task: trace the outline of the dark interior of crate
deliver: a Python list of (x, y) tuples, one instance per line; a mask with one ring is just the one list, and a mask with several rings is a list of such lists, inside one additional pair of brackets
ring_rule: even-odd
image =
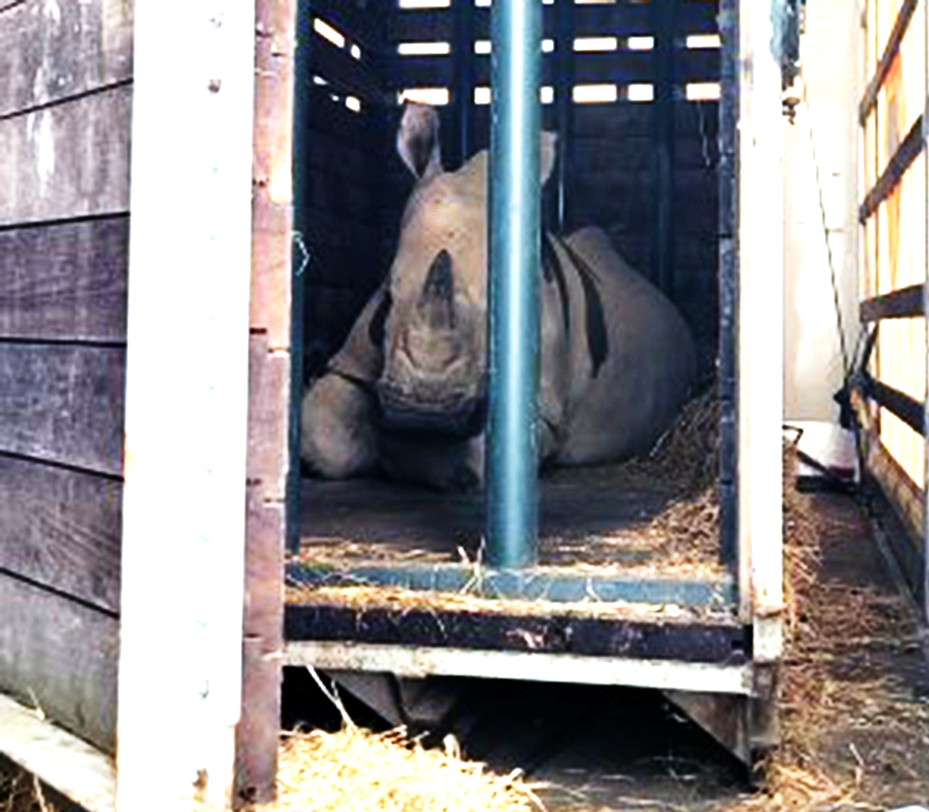
[[(543, 51), (543, 128), (555, 131), (562, 125), (559, 160), (563, 162), (545, 188), (543, 208), (547, 228), (567, 232), (584, 225), (600, 225), (632, 265), (663, 289), (687, 319), (698, 346), (700, 373), (704, 383), (713, 380), (719, 355), (718, 95), (720, 64), (716, 2), (652, 0), (652, 2), (545, 2)], [(386, 273), (398, 239), (399, 219), (413, 180), (394, 151), (402, 97), (422, 98), (423, 93), (448, 97), (439, 108), (445, 169), (454, 169), (477, 150), (488, 147), (490, 105), (474, 102), (473, 92), (461, 92), (457, 83), (471, 75), (479, 101), (486, 101), (490, 8), (482, 0), (313, 0), (300, 16), (309, 47), (298, 66), (298, 222), (311, 259), (303, 272), (304, 381), (319, 374)], [(302, 536), (306, 539), (363, 538), (397, 546), (446, 537), (447, 554), (455, 555), (455, 532), (473, 542), (480, 535), (480, 499), (465, 496), (453, 501), (384, 484), (303, 482)], [(659, 510), (674, 496), (657, 487), (619, 494), (604, 475), (592, 494), (553, 481), (542, 484), (542, 534), (554, 538), (569, 515), (575, 538), (627, 529)], [(568, 90), (576, 101), (567, 119), (556, 101)], [(564, 218), (559, 217), (558, 197), (564, 195)]]

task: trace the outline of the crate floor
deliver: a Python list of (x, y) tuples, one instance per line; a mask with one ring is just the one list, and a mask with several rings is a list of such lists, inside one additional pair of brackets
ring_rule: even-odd
[[(332, 482), (303, 478), (301, 498), (301, 558), (305, 561), (377, 562), (396, 564), (404, 562), (471, 562), (483, 560), (484, 512), (482, 492), (446, 493), (379, 480), (356, 480)], [(630, 482), (622, 465), (591, 468), (557, 470), (540, 480), (539, 564), (547, 567), (652, 568), (659, 574), (706, 576), (723, 574), (718, 562), (718, 540), (695, 537), (693, 545), (677, 540), (671, 552), (661, 529), (653, 522), (681, 496), (659, 482)]]

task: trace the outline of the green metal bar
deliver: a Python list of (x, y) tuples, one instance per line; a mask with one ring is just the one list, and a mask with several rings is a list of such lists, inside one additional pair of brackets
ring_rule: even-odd
[(511, 568), (530, 566), (536, 562), (538, 513), (536, 424), (539, 369), (540, 158), (540, 100), (542, 5), (539, 0), (497, 0), (492, 7), (492, 46), (491, 69), (492, 105), (490, 172), (488, 351), (489, 395), (486, 466), (487, 531), (488, 559), (492, 566)]

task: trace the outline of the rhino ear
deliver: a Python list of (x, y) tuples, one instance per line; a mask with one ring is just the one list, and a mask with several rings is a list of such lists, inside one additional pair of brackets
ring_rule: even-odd
[(541, 181), (540, 182), (543, 187), (552, 173), (557, 153), (557, 135), (551, 132), (543, 131), (541, 135), (540, 164)]
[(397, 135), (397, 151), (406, 165), (418, 180), (427, 179), (443, 171), (441, 160), (439, 141), (439, 115), (433, 107), (414, 103), (406, 103)]

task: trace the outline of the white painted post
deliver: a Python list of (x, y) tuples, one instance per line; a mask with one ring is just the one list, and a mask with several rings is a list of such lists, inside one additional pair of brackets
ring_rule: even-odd
[(747, 568), (741, 583), (750, 583), (751, 617), (754, 627), (754, 661), (769, 662), (779, 659), (782, 646), (783, 587), (782, 582), (782, 436), (783, 362), (783, 196), (781, 86), (778, 31), (776, 38), (771, 18), (778, 5), (770, 0), (742, 0), (740, 7), (740, 66), (741, 98), (740, 121), (740, 159), (739, 430), (739, 509), (740, 565)]
[(234, 729), (240, 713), (245, 519), (246, 440), (250, 266), (254, 4), (203, 0), (135, 0), (135, 27), (125, 468), (118, 727), (118, 809), (122, 812), (181, 809), (198, 800), (219, 808), (230, 807), (234, 760)]

